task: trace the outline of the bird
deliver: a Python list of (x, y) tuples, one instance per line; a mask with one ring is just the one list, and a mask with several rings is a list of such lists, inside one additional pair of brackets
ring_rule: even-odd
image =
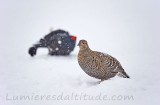
[(130, 78), (130, 77), (125, 71), (119, 61), (115, 58), (108, 54), (102, 53), (103, 52), (94, 51), (90, 49), (87, 41), (85, 40), (80, 40), (78, 44), (79, 48), (78, 57), (78, 62), (81, 68), (84, 72), (90, 76), (101, 80), (100, 82), (104, 81), (116, 76), (116, 75), (120, 76), (124, 78)]
[(31, 47), (29, 48), (28, 52), (32, 57), (36, 55), (37, 49), (42, 48), (47, 48), (49, 52), (49, 55), (68, 55), (74, 50), (76, 42), (76, 36), (70, 35), (69, 32), (66, 31), (61, 29), (57, 29), (59, 30), (54, 30), (52, 31), (48, 34), (43, 37), (45, 38), (42, 38), (35, 44)]

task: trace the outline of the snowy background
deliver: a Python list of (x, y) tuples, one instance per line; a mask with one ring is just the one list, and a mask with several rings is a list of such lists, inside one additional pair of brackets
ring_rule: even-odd
[[(160, 73), (159, 69), (160, 61), (160, 8), (160, 2), (157, 0), (0, 0), (0, 105), (56, 105), (63, 104), (74, 105), (76, 104), (101, 105), (111, 104), (116, 105), (143, 105), (141, 104), (150, 105), (158, 105), (160, 96)], [(77, 54), (79, 49), (77, 46), (70, 57), (56, 57), (47, 55), (48, 51), (47, 49), (39, 49), (36, 56), (32, 58), (28, 54), (28, 48), (46, 34), (48, 34), (51, 27), (56, 30), (60, 28), (68, 31), (73, 35), (77, 35), (78, 41), (81, 39), (87, 39), (91, 49), (107, 53), (117, 58), (123, 66), (126, 72), (130, 75), (131, 79), (126, 79), (118, 77), (113, 78), (98, 85), (94, 84), (99, 80), (90, 77), (82, 71), (77, 62)], [(108, 100), (49, 100), (45, 99), (41, 100), (12, 100), (14, 96), (55, 95), (59, 97), (59, 95), (63, 94), (63, 96), (73, 94), (86, 94), (90, 96), (107, 95)], [(132, 99), (128, 100), (122, 98), (126, 96), (132, 96)], [(113, 101), (113, 96), (115, 96)], [(121, 98), (116, 98), (120, 96)]]

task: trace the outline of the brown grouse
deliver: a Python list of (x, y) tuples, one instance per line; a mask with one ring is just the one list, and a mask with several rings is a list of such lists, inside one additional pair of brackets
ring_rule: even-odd
[(102, 52), (93, 51), (90, 49), (86, 40), (80, 40), (78, 45), (80, 48), (78, 55), (78, 62), (80, 66), (83, 70), (83, 71), (89, 75), (89, 76), (94, 77), (98, 79), (101, 79), (101, 81), (106, 80), (115, 76), (118, 75), (124, 78), (129, 78), (128, 74), (125, 72), (120, 63), (117, 59), (107, 54), (101, 53)]

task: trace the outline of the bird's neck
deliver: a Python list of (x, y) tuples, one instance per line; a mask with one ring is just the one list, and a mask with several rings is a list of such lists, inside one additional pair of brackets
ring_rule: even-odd
[(80, 49), (80, 52), (84, 52), (82, 53), (86, 52), (90, 52), (91, 50), (89, 47), (88, 48), (82, 49)]

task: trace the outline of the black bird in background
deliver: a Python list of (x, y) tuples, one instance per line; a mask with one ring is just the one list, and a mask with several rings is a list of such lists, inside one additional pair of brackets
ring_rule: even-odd
[(71, 35), (66, 31), (60, 29), (58, 30), (52, 31), (43, 38), (38, 41), (39, 42), (35, 44), (31, 47), (29, 49), (28, 53), (32, 56), (36, 55), (37, 49), (40, 48), (47, 48), (49, 52), (49, 55), (68, 55), (74, 50), (76, 43), (76, 36), (73, 36)]

